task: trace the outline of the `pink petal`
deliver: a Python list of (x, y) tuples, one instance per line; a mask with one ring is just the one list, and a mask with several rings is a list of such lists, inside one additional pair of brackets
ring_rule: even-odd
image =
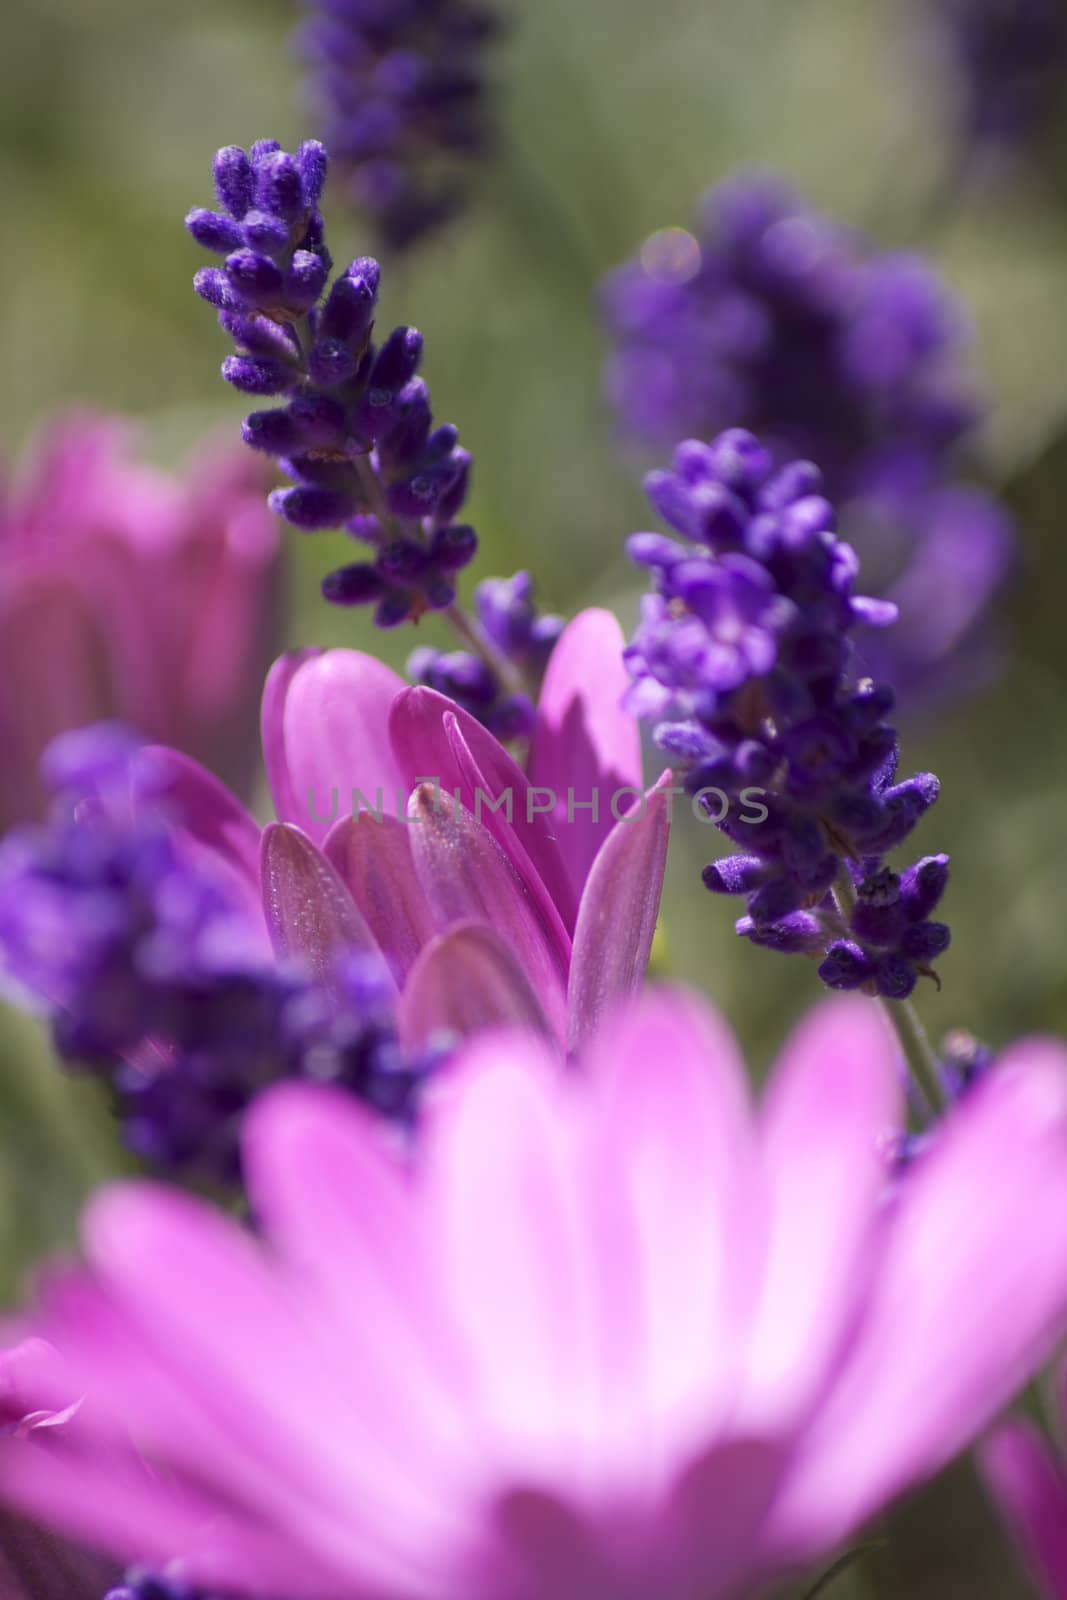
[[(137, 1184), (115, 1187), (91, 1203), (85, 1228), (87, 1249), (94, 1269), (139, 1332), (142, 1348), (159, 1351), (168, 1380), (188, 1385), (187, 1401), (194, 1425), (219, 1427), (229, 1421), (235, 1437), (224, 1457), (227, 1489), (237, 1503), (250, 1500), (270, 1525), (307, 1545), (325, 1566), (345, 1566), (357, 1577), (371, 1566), (391, 1570), (397, 1583), (432, 1558), (433, 1544), (449, 1514), (449, 1502), (419, 1494), (410, 1460), (398, 1459), (367, 1417), (366, 1381), (352, 1374), (343, 1343), (317, 1337), (260, 1246), (232, 1221), (174, 1191)], [(204, 1304), (214, 1307), (215, 1317), (204, 1317)], [(180, 1441), (166, 1445), (169, 1454), (181, 1449)]]
[(261, 860), (264, 908), (276, 955), (281, 959), (296, 958), (307, 964), (314, 978), (330, 985), (338, 953), (348, 950), (377, 954), (379, 948), (336, 871), (305, 835), (287, 824), (271, 824), (263, 833)]
[(995, 1072), (952, 1112), (933, 1145), (904, 1176), (888, 1226), (885, 1255), (860, 1334), (805, 1445), (804, 1455), (773, 1516), (789, 1550), (827, 1549), (910, 1482), (938, 1470), (982, 1429), (1043, 1360), (1067, 1319), (1067, 1256), (1062, 1247), (1067, 1221), (1067, 1052), (1055, 1042), (1032, 1039), (1006, 1052)]
[(536, 899), (546, 920), (558, 920), (560, 948), (567, 942), (574, 923), (576, 903), (556, 840), (554, 827), (521, 770), (495, 738), (469, 714), (443, 696), (425, 687), (408, 689), (394, 707), (390, 725), (394, 748), (411, 786), (417, 781), (434, 781), (455, 796), (486, 827), (517, 870), (529, 893)]
[[(527, 768), (531, 784), (551, 790), (559, 797), (555, 813), (557, 837), (575, 897), (580, 897), (594, 860), (613, 828), (612, 798), (624, 790), (644, 789), (638, 722), (620, 708), (630, 681), (623, 664), (624, 637), (616, 616), (605, 610), (589, 609), (576, 616), (563, 633), (550, 659), (539, 701)], [(568, 791), (578, 803), (598, 797), (597, 813), (575, 807), (568, 818)]]
[(381, 1121), (343, 1093), (301, 1085), (285, 1085), (259, 1098), (245, 1125), (243, 1143), (251, 1190), (273, 1246), (298, 1275), (303, 1299), (332, 1330), (337, 1345), (346, 1351), (350, 1385), (360, 1392), (360, 1413), (382, 1444), (405, 1461), (413, 1480), (424, 1480), (421, 1490), (447, 1503), (461, 1465), (470, 1466), (474, 1426), (459, 1353), (449, 1335), (437, 1271), (411, 1175), (384, 1141)]
[(154, 811), (159, 809), (219, 866), (232, 878), (244, 898), (261, 913), (260, 878), (260, 853), (261, 829), (241, 803), (213, 774), (181, 752), (162, 746), (150, 746), (138, 752), (132, 774), (133, 805)]
[(427, 1192), (424, 1203), (456, 1325), (471, 1353), (471, 1383), (478, 1386), (475, 1408), (493, 1428), (487, 1463), (490, 1483), (553, 1481), (560, 1488), (579, 1480), (597, 1444), (596, 1357), (586, 1292), (589, 1240), (567, 1121), (560, 1099), (580, 1089), (562, 1075), (552, 1055), (527, 1033), (474, 1041), (455, 1070), (453, 1089), (431, 1106), (422, 1151)]
[(477, 923), (461, 924), (428, 943), (410, 974), (402, 996), (398, 1019), (402, 1040), (417, 1047), (444, 1030), (466, 1038), (491, 1026), (512, 1024), (551, 1037), (552, 1030), (533, 986), (501, 937), (491, 929)]
[(352, 650), (302, 651), (277, 661), (266, 682), (262, 713), (264, 754), (278, 819), (298, 824), (316, 844), (321, 844), (338, 816), (351, 814), (357, 806), (399, 817), (408, 785), (389, 741), (388, 726), (391, 703), (406, 687), (396, 674), (374, 658)]
[(336, 870), (390, 964), (398, 985), (403, 983), (422, 949), (437, 931), (436, 921), (415, 869), (407, 825), (385, 815), (379, 819), (364, 811), (356, 817), (344, 817), (330, 830), (323, 853)]
[(737, 1425), (752, 1429), (781, 1426), (808, 1408), (851, 1330), (854, 1312), (867, 1294), (877, 1258), (876, 1239), (886, 1181), (886, 1136), (899, 1129), (901, 1112), (898, 1053), (879, 1008), (864, 998), (830, 1001), (817, 1008), (792, 1035), (763, 1102), (759, 1126), (765, 1228), (759, 1297), (753, 1325), (746, 1336), (746, 1392), (740, 1404)]
[(680, 991), (660, 990), (622, 1007), (596, 1035), (583, 1061), (599, 1102), (594, 1127), (595, 1152), (585, 1203), (596, 1219), (601, 1373), (607, 1395), (604, 1446), (606, 1466), (616, 1471), (647, 1473), (661, 1488), (683, 1454), (705, 1447), (726, 1407), (733, 1403), (751, 1268), (752, 1130), (746, 1073), (733, 1038), (709, 1007)]
[(1055, 1600), (1067, 1600), (1067, 1480), (1053, 1460), (1042, 1437), (1029, 1421), (1014, 1419), (1001, 1424), (979, 1449), (979, 1464), (989, 1490), (1044, 1594)]
[(555, 940), (553, 927), (545, 925), (538, 906), (511, 863), (487, 831), (462, 805), (428, 784), (416, 788), (409, 804), (411, 843), (416, 870), (439, 925), (444, 928), (472, 921), (488, 924), (510, 943), (519, 965), (540, 996), (558, 1038), (564, 1038), (566, 1019), (566, 963)]
[(667, 771), (634, 811), (616, 824), (602, 846), (588, 876), (577, 919), (568, 990), (569, 1044), (575, 1049), (591, 1034), (611, 1001), (639, 989), (646, 972), (658, 916), (669, 841), (672, 773)]

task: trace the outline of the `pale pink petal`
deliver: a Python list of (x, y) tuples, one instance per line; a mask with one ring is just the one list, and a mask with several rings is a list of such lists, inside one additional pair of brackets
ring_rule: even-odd
[(341, 878), (388, 961), (397, 983), (402, 985), (422, 949), (437, 932), (437, 923), (415, 869), (408, 825), (384, 814), (379, 818), (364, 810), (355, 817), (342, 818), (330, 831), (323, 852)]
[(589, 1168), (586, 1204), (596, 1218), (601, 1374), (608, 1396), (603, 1445), (607, 1465), (614, 1471), (647, 1473), (660, 1483), (681, 1457), (704, 1444), (735, 1394), (751, 1275), (757, 1270), (751, 1247), (752, 1127), (745, 1071), (734, 1040), (707, 1006), (679, 991), (662, 990), (622, 1007), (594, 1039), (583, 1063), (600, 1102), (595, 1122), (595, 1158)]
[(484, 1035), (467, 1047), (452, 1091), (433, 1105), (423, 1144), (425, 1207), (453, 1318), (470, 1351), (477, 1404), (496, 1436), (486, 1462), (488, 1482), (538, 1482), (546, 1472), (557, 1485), (579, 1483), (594, 1454), (597, 1440), (596, 1353), (587, 1289), (591, 1240), (562, 1098), (582, 1093), (582, 1086), (561, 1076), (558, 1062), (529, 1034)]
[[(540, 697), (527, 767), (531, 783), (553, 791), (558, 797), (555, 814), (558, 841), (576, 898), (580, 896), (594, 860), (613, 828), (612, 798), (623, 791), (644, 790), (638, 722), (620, 708), (630, 681), (623, 664), (624, 637), (617, 618), (607, 610), (592, 609), (579, 613), (565, 629), (551, 656)], [(568, 815), (568, 795), (581, 804), (597, 798), (597, 812), (575, 806)]]
[(566, 1025), (566, 962), (559, 950), (552, 927), (546, 927), (539, 908), (513, 866), (486, 829), (459, 803), (429, 785), (415, 789), (409, 805), (411, 845), (417, 873), (440, 927), (475, 921), (492, 926), (511, 946), (519, 964), (538, 993), (555, 1032), (563, 1039)]
[(492, 734), (455, 703), (425, 687), (408, 689), (396, 702), (390, 723), (395, 752), (410, 782), (431, 781), (453, 794), (489, 831), (515, 867), (530, 894), (539, 902), (544, 919), (557, 918), (560, 924), (559, 940), (562, 947), (573, 928), (576, 904), (555, 836), (555, 828), (546, 813), (547, 797), (535, 795), (524, 774)]
[(669, 841), (672, 775), (668, 770), (629, 815), (618, 821), (601, 847), (587, 879), (578, 914), (568, 988), (569, 1042), (572, 1049), (579, 1047), (592, 1032), (612, 1000), (637, 990), (645, 978), (658, 916)]
[(381, 1121), (347, 1096), (327, 1089), (285, 1085), (259, 1099), (246, 1122), (243, 1145), (255, 1211), (300, 1284), (302, 1302), (332, 1330), (332, 1338), (347, 1351), (348, 1386), (358, 1393), (361, 1425), (394, 1454), (406, 1458), (412, 1490), (446, 1505), (459, 1486), (459, 1473), (475, 1471), (474, 1437), (478, 1426), (464, 1388), (464, 1365), (447, 1329), (437, 1270), (410, 1173), (386, 1144)]
[(824, 1002), (793, 1032), (761, 1107), (760, 1136), (764, 1238), (759, 1299), (746, 1342), (746, 1382), (734, 1426), (782, 1428), (811, 1405), (851, 1330), (853, 1313), (866, 1297), (878, 1258), (876, 1235), (887, 1176), (886, 1139), (899, 1128), (901, 1112), (899, 1052), (878, 1007), (863, 997)]
[[(272, 1270), (261, 1248), (232, 1221), (181, 1195), (143, 1184), (115, 1187), (90, 1204), (85, 1231), (91, 1265), (140, 1332), (141, 1341), (161, 1351), (167, 1372), (188, 1384), (188, 1405), (216, 1423), (232, 1418), (245, 1459), (228, 1481), (238, 1500), (246, 1486), (272, 1524), (305, 1542), (328, 1565), (346, 1566), (358, 1576), (372, 1563), (398, 1580), (430, 1563), (434, 1536), (441, 1537), (455, 1508), (420, 1495), (410, 1461), (399, 1460), (366, 1422), (366, 1390), (341, 1347), (297, 1307), (283, 1280)], [(275, 1470), (276, 1488), (269, 1491), (267, 1468)], [(212, 1305), (216, 1316), (205, 1317), (202, 1306)], [(226, 1339), (218, 1338), (219, 1322), (225, 1323)]]
[(321, 652), (308, 650), (280, 660), (268, 677), (263, 704), (263, 739), (265, 759), (278, 818), (298, 825), (319, 845), (339, 816), (351, 814), (358, 806), (399, 816), (408, 785), (390, 744), (388, 729), (390, 706), (405, 684), (391, 669), (372, 657), (353, 650), (339, 649)]
[(1013, 1419), (1001, 1424), (979, 1449), (978, 1459), (985, 1482), (1008, 1528), (1024, 1554), (1034, 1577), (1049, 1600), (1067, 1600), (1067, 1480), (1036, 1428), (1028, 1421)]
[(975, 1437), (1044, 1359), (1067, 1320), (1067, 1051), (1055, 1042), (1034, 1039), (1007, 1051), (994, 1072), (959, 1105), (932, 1145), (902, 1177), (885, 1252), (860, 1335), (798, 1457), (789, 1485), (775, 1511), (775, 1531), (787, 1550), (827, 1549), (910, 1482), (934, 1473)]
[(551, 1037), (552, 1030), (536, 990), (501, 935), (478, 922), (459, 925), (428, 943), (412, 970), (402, 994), (397, 1020), (403, 1042), (418, 1047), (445, 1031), (465, 1038), (492, 1026), (512, 1024)]
[(307, 965), (315, 978), (329, 986), (335, 978), (337, 956), (347, 950), (380, 955), (376, 942), (335, 869), (301, 831), (285, 824), (272, 824), (263, 832), (261, 862), (264, 909), (275, 951), (279, 958), (298, 958)]

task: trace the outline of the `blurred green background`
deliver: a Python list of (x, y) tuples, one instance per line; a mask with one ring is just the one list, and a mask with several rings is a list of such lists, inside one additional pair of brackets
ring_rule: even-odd
[[(517, 10), (495, 58), (503, 132), (500, 155), (482, 174), (475, 213), (385, 279), (382, 322), (414, 321), (426, 334), (426, 369), (439, 417), (456, 422), (477, 463), (472, 515), (484, 541), (478, 576), (531, 566), (547, 606), (569, 612), (593, 598), (632, 617), (637, 591), (620, 553), (623, 535), (647, 522), (636, 472), (615, 451), (599, 382), (603, 348), (592, 305), (595, 281), (653, 228), (689, 221), (698, 194), (739, 166), (771, 166), (789, 175), (817, 205), (867, 228), (881, 243), (924, 248), (968, 307), (975, 329), (973, 362), (993, 405), (986, 439), (992, 471), (1021, 517), (1023, 566), (1003, 602), (1013, 639), (1009, 670), (991, 691), (929, 726), (907, 728), (904, 763), (940, 772), (945, 796), (921, 833), (922, 849), (950, 851), (955, 871), (947, 911), (956, 931), (940, 994), (925, 990), (918, 1003), (933, 1034), (964, 1025), (996, 1044), (1032, 1029), (1067, 1031), (1067, 753), (1064, 746), (1067, 552), (1061, 526), (1067, 483), (1067, 164), (1053, 148), (996, 186), (955, 183), (946, 98), (905, 0), (542, 0)], [(217, 379), (225, 341), (189, 285), (199, 254), (181, 230), (185, 209), (210, 197), (210, 158), (217, 145), (273, 135), (286, 143), (319, 131), (288, 45), (298, 0), (187, 0), (181, 8), (129, 0), (8, 0), (0, 59), (0, 172), (8, 243), (0, 260), (0, 343), (8, 371), (0, 399), (0, 435), (9, 456), (50, 411), (82, 402), (143, 418), (150, 452), (169, 464), (208, 425), (239, 426), (240, 399)], [(0, 1293), (10, 1299), (40, 1251), (69, 1242), (80, 1195), (117, 1161), (107, 1115), (92, 1087), (57, 1075), (33, 1025), (10, 1018), (0, 1034)], [(695, 823), (675, 840), (662, 944), (672, 969), (711, 992), (743, 1036), (756, 1071), (763, 1071), (793, 1016), (816, 992), (811, 969), (739, 943), (728, 907), (703, 895), (697, 871), (710, 841)], [(1021, 1592), (1003, 1544), (976, 1521), (977, 1492), (963, 1468), (893, 1520), (893, 1543), (833, 1593), (1005, 1598)], [(292, 643), (370, 642), (364, 619), (322, 605), (317, 582), (344, 552), (341, 539), (291, 535)], [(327, 218), (335, 258), (366, 251), (369, 237), (335, 204)], [(387, 644), (397, 662), (416, 641), (408, 634)]]

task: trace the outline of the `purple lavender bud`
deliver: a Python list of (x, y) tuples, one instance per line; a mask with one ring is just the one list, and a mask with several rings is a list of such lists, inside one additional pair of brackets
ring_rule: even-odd
[(891, 951), (880, 955), (875, 962), (873, 978), (878, 993), (886, 999), (900, 1001), (908, 998), (914, 991), (917, 981), (917, 976), (913, 965), (904, 955)]
[(287, 409), (279, 408), (249, 413), (242, 426), (242, 436), (246, 444), (256, 450), (272, 456), (284, 457), (296, 451), (301, 445), (301, 435)]
[(202, 268), (194, 276), (193, 283), (194, 289), (198, 296), (221, 310), (238, 310), (241, 304), (240, 297), (236, 295), (225, 272), (218, 268)]
[(377, 569), (391, 584), (412, 582), (423, 574), (428, 564), (428, 554), (421, 545), (411, 540), (398, 539), (391, 542), (383, 548), (376, 564)]
[(270, 138), (253, 141), (249, 152), (253, 168), (256, 168), (262, 159), (281, 149), (279, 141)]
[(330, 395), (308, 393), (299, 396), (290, 403), (287, 409), (289, 416), (299, 432), (304, 448), (339, 448), (344, 441), (346, 426), (346, 414), (344, 406)]
[(306, 208), (300, 167), (296, 158), (279, 149), (253, 160), (256, 171), (256, 204), (262, 211), (279, 216), (287, 223), (293, 224), (302, 218)]
[(354, 508), (351, 496), (342, 491), (318, 486), (305, 485), (292, 488), (272, 491), (268, 499), (273, 512), (304, 532), (340, 527), (352, 513)]
[(216, 192), (220, 202), (237, 220), (241, 220), (252, 205), (254, 190), (254, 175), (248, 155), (238, 146), (229, 146), (218, 150), (213, 163), (213, 173)]
[(245, 354), (293, 363), (297, 353), (291, 338), (284, 328), (265, 317), (225, 311), (219, 313), (219, 323)]
[(305, 208), (310, 211), (317, 207), (321, 198), (328, 171), (328, 156), (326, 146), (319, 141), (313, 139), (304, 141), (300, 146), (297, 155), (301, 178)]
[(821, 925), (815, 916), (806, 911), (796, 911), (777, 922), (759, 924), (750, 916), (739, 918), (735, 926), (738, 935), (759, 946), (787, 954), (812, 953), (820, 948), (823, 936)]
[(528, 738), (534, 727), (536, 712), (532, 701), (526, 695), (516, 694), (505, 699), (489, 713), (486, 724), (499, 741), (505, 744)]
[(239, 356), (229, 356), (222, 363), (222, 375), (225, 380), (240, 391), (252, 395), (264, 396), (285, 393), (295, 385), (297, 377), (292, 368), (282, 363), (268, 359)]
[(284, 286), (284, 276), (280, 268), (269, 258), (243, 247), (227, 257), (224, 270), (234, 294), (246, 305), (256, 307), (275, 305), (281, 303)]
[(379, 600), (383, 592), (384, 582), (372, 564), (360, 563), (340, 568), (327, 575), (321, 586), (323, 596), (330, 603), (343, 606), (356, 606)]
[(417, 462), (424, 452), (432, 424), (432, 414), (427, 387), (423, 380), (415, 377), (394, 398), (391, 406), (381, 414), (386, 424), (385, 429), (376, 433), (379, 443), (379, 457), (386, 471)]
[(372, 368), (369, 384), (370, 390), (394, 395), (414, 378), (418, 370), (423, 348), (423, 336), (414, 328), (401, 326), (394, 329), (382, 345)]
[(245, 245), (256, 252), (271, 256), (277, 255), (284, 251), (289, 241), (289, 229), (284, 220), (271, 213), (256, 209), (247, 212), (243, 222), (241, 231)]
[(733, 855), (722, 858), (705, 866), (701, 875), (705, 886), (710, 892), (732, 895), (750, 893), (761, 886), (767, 870), (766, 863), (758, 856)]
[(386, 500), (390, 512), (399, 517), (416, 520), (432, 515), (445, 516), (441, 503), (445, 493), (452, 485), (456, 474), (450, 462), (420, 470), (409, 479), (388, 486)]
[(857, 888), (857, 902), (851, 917), (852, 928), (858, 939), (867, 944), (888, 947), (897, 943), (906, 923), (906, 911), (900, 897), (900, 878), (889, 869), (883, 868), (865, 878)]
[(412, 619), (413, 597), (409, 591), (398, 590), (385, 593), (379, 601), (375, 609), (374, 618), (376, 626), (385, 629), (396, 628)]
[(860, 946), (849, 941), (837, 940), (828, 947), (825, 958), (818, 968), (819, 977), (830, 989), (850, 991), (857, 989), (870, 981), (874, 974), (874, 967)]
[(364, 342), (373, 324), (380, 274), (377, 263), (368, 257), (352, 263), (345, 275), (336, 279), (328, 295), (319, 320), (318, 329), (320, 336), (357, 348)]
[(659, 568), (668, 569), (687, 557), (686, 548), (678, 542), (664, 535), (653, 532), (640, 532), (632, 535), (625, 541), (625, 552), (634, 563), (655, 569)]
[(451, 573), (462, 569), (470, 563), (478, 550), (478, 538), (473, 526), (462, 524), (453, 524), (437, 530), (430, 544), (430, 559), (441, 572)]
[(900, 952), (918, 966), (926, 966), (945, 952), (951, 943), (951, 931), (946, 924), (931, 921), (914, 924), (906, 929), (900, 939)]
[(758, 924), (779, 923), (799, 908), (805, 897), (801, 886), (787, 876), (769, 880), (751, 895), (748, 904), (748, 912), (753, 921)]
[(241, 228), (230, 218), (219, 213), (200, 208), (192, 208), (185, 218), (186, 229), (200, 247), (224, 256), (241, 246), (243, 241)]
[(458, 429), (452, 424), (442, 424), (432, 430), (426, 441), (423, 457), (424, 462), (437, 462), (451, 457), (457, 448), (459, 436)]
[(296, 250), (285, 277), (284, 302), (287, 307), (300, 311), (306, 311), (318, 301), (328, 277), (326, 265), (318, 255), (304, 250)]
[(356, 358), (347, 346), (334, 339), (320, 339), (312, 348), (308, 361), (309, 374), (313, 382), (321, 387), (330, 388), (344, 383), (354, 375), (357, 365)]
[(940, 901), (947, 886), (949, 875), (949, 856), (941, 854), (923, 858), (905, 871), (901, 881), (901, 899), (911, 920), (920, 921), (925, 920)]
[(465, 503), (468, 491), (472, 462), (469, 453), (463, 449), (456, 449), (451, 457), (450, 468), (446, 483), (437, 500), (435, 511), (436, 518), (442, 522), (452, 521), (459, 512)]

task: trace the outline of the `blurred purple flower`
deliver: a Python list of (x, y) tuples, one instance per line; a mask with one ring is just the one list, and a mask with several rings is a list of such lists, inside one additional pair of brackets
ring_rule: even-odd
[[(625, 437), (642, 446), (667, 449), (688, 436), (707, 437), (738, 424), (759, 433), (779, 464), (801, 456), (816, 460), (878, 594), (924, 595), (881, 648), (894, 683), (919, 704), (973, 683), (994, 660), (988, 611), (1012, 563), (1013, 533), (1009, 517), (980, 488), (960, 485), (981, 413), (962, 365), (966, 332), (963, 314), (939, 278), (916, 255), (877, 253), (861, 236), (819, 215), (775, 178), (749, 176), (726, 182), (706, 198), (694, 234), (672, 227), (647, 239), (637, 258), (616, 271), (603, 286), (604, 315), (615, 346), (607, 371), (608, 391)], [(947, 570), (953, 575), (944, 607), (930, 603)]]
[(305, 0), (306, 19), (299, 32), (298, 47), (310, 66), (311, 106), (359, 208), (374, 221), (386, 250), (403, 251), (446, 222), (466, 204), (471, 168), (492, 143), (485, 69), (486, 48), (500, 28), (496, 13), (476, 0)]
[(955, 106), (957, 133), (966, 149), (978, 155), (1016, 156), (1045, 131), (1061, 103), (1067, 80), (1067, 13), (1061, 0), (928, 0), (929, 19), (937, 30), (937, 44), (950, 77), (943, 97)]
[(255, 763), (254, 708), (262, 677), (279, 641), (277, 525), (263, 504), (263, 473), (245, 453), (206, 444), (188, 464), (182, 483), (129, 459), (130, 429), (117, 419), (84, 413), (53, 422), (0, 500), (0, 829), (41, 814), (45, 798), (38, 775), (41, 752), (58, 733), (87, 724), (116, 718), (199, 759), (244, 794)]
[[(901, 1119), (897, 1054), (873, 1007), (829, 1001), (792, 1038), (756, 1116), (734, 1041), (700, 1001), (670, 992), (634, 1003), (589, 1041), (578, 1072), (569, 1073), (529, 1034), (497, 1034), (471, 1043), (427, 1106), (417, 1162), (403, 1160), (360, 1109), (328, 1089), (289, 1085), (261, 1099), (246, 1129), (246, 1161), (262, 1242), (200, 1201), (147, 1184), (118, 1185), (92, 1203), (82, 1231), (88, 1266), (51, 1277), (39, 1320), (96, 1404), (73, 1459), (42, 1453), (27, 1462), (0, 1444), (2, 1490), (23, 1508), (124, 1555), (161, 1560), (180, 1549), (190, 1580), (237, 1595), (392, 1600), (636, 1600), (728, 1600), (824, 1557), (895, 1496), (940, 1469), (978, 1434), (1047, 1354), (1067, 1318), (1067, 1051), (1049, 1040), (1020, 1044), (947, 1116), (939, 1136), (901, 1179), (891, 1175), (882, 1141)], [(113, 1441), (127, 1425), (157, 1470), (138, 1474)]]

